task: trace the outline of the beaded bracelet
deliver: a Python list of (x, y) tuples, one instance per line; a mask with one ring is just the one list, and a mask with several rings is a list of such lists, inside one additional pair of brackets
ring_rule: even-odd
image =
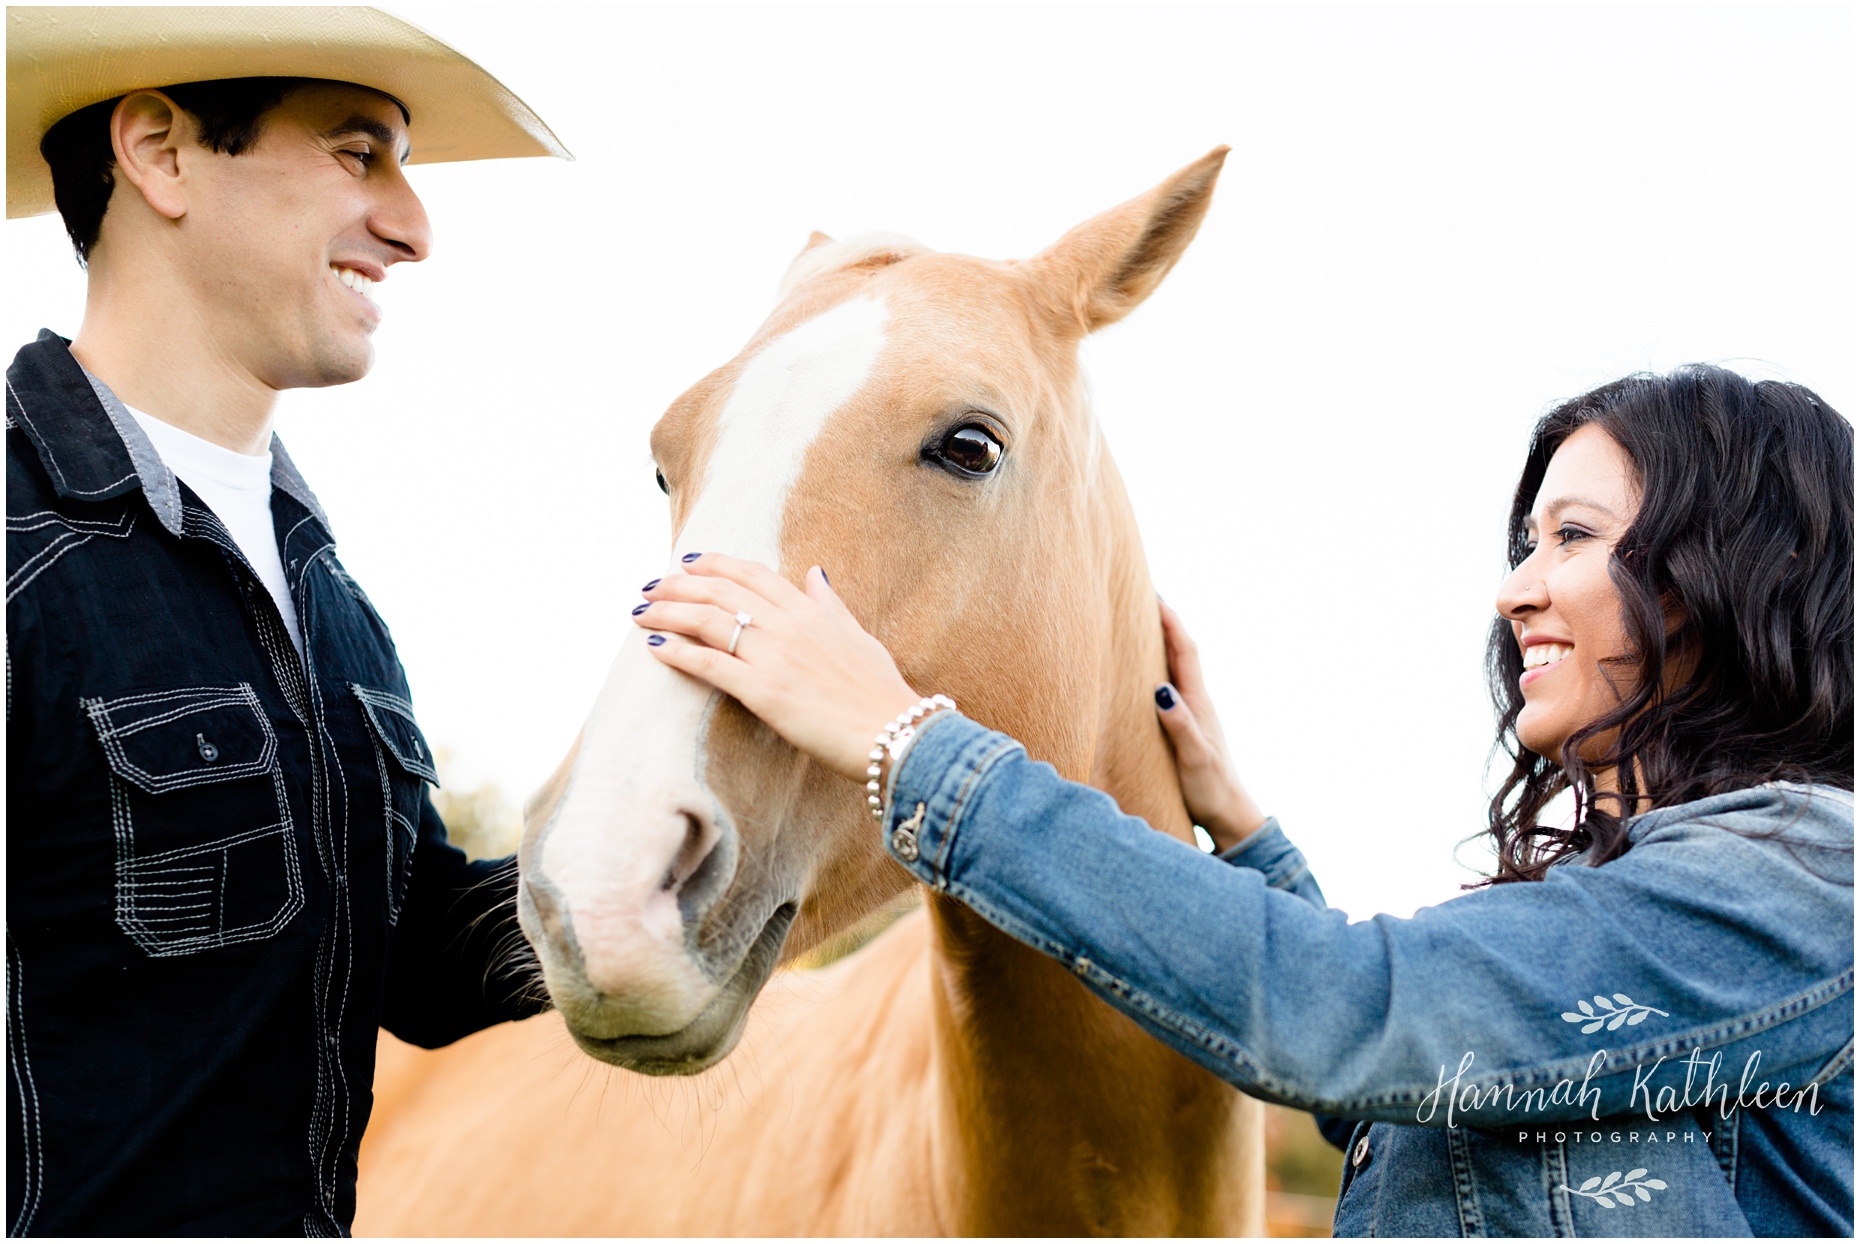
[(868, 805), (875, 820), (882, 822), (884, 818), (884, 799), (882, 793), (882, 765), (888, 755), (895, 756), (898, 747), (915, 734), (917, 722), (926, 716), (945, 709), (955, 709), (956, 705), (949, 697), (939, 694), (924, 698), (889, 723), (875, 738), (875, 745), (868, 757), (870, 763), (867, 770)]

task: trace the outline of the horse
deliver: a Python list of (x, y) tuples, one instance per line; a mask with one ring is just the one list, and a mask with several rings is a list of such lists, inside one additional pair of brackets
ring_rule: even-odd
[[(357, 1234), (617, 1235), (1263, 1234), (1262, 1107), (1143, 1032), (1057, 964), (933, 891), (860, 950), (818, 971), (780, 971), (920, 889), (883, 851), (862, 789), (814, 764), (731, 700), (656, 662), (638, 632), (626, 638), (574, 749), (526, 809), (517, 911), (556, 1010), (426, 1054), (386, 1041), (374, 1120), (362, 1147)], [(1077, 351), (1084, 336), (1125, 316), (1160, 284), (1202, 224), (1227, 151), (1223, 146), (1022, 262), (936, 253), (896, 235), (811, 239), (783, 278), (776, 308), (739, 355), (674, 401), (650, 439), (680, 552), (716, 550), (764, 562), (795, 581), (815, 563), (916, 689), (952, 695), (968, 716), (1010, 734), (1064, 776), (1099, 787), (1160, 832), (1194, 840), (1151, 692), (1167, 675), (1157, 608), (1131, 506), (1088, 402)]]

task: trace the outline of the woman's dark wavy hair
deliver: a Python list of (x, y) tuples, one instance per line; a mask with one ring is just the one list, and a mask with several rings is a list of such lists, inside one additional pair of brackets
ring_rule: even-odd
[[(1586, 850), (1586, 863), (1598, 866), (1628, 851), (1623, 810), (1664, 807), (1781, 779), (1854, 788), (1853, 429), (1812, 391), (1794, 384), (1752, 381), (1720, 368), (1696, 364), (1664, 376), (1632, 375), (1555, 408), (1538, 423), (1510, 513), (1507, 542), (1512, 566), (1527, 556), (1525, 525), (1554, 452), (1577, 429), (1598, 425), (1631, 457), (1641, 494), (1640, 508), (1608, 563), (1630, 645), (1620, 673), (1627, 693), (1617, 708), (1572, 735), (1556, 758), (1524, 749), (1517, 735), (1522, 657), (1508, 620), (1496, 618), (1489, 639), (1485, 669), (1498, 715), (1498, 747), (1514, 764), (1488, 810), (1498, 863), (1489, 883), (1540, 880), (1551, 865)], [(1545, 805), (1566, 789), (1576, 797), (1574, 829), (1539, 825)], [(1594, 774), (1613, 768), (1621, 800), (1595, 797)], [(1584, 746), (1613, 735), (1613, 741), (1583, 760)]]

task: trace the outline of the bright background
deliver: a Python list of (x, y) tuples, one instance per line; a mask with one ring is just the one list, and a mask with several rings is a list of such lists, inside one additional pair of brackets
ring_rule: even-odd
[[(392, 273), (375, 374), (351, 388), (286, 395), (279, 430), (334, 517), (343, 557), (394, 626), (428, 736), (453, 750), (455, 783), (497, 782), (516, 802), (549, 773), (574, 736), (669, 538), (645, 437), (670, 399), (737, 351), (770, 308), (776, 281), (810, 232), (902, 231), (942, 250), (1022, 257), (1221, 142), (1236, 148), (1200, 239), (1147, 307), (1087, 345), (1098, 409), (1142, 521), (1156, 582), (1198, 633), (1245, 777), (1308, 853), (1333, 903), (1359, 917), (1448, 899), (1482, 859), (1481, 831), (1491, 719), (1478, 668), (1502, 561), (1502, 519), (1533, 420), (1552, 403), (1627, 372), (1703, 360), (1807, 384), (1850, 415), (1856, 405), (1855, 29), (1851, 9), (815, 9), (445, 9), (397, 10), (477, 58), (549, 120), (578, 159), (419, 167), (412, 174), (438, 230), (433, 261)], [(23, 343), (42, 325), (75, 334), (84, 286), (54, 217), (7, 223), (3, 335)]]

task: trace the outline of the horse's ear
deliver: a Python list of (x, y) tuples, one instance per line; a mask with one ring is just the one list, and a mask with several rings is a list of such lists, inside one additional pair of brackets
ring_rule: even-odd
[(1087, 334), (1123, 318), (1158, 286), (1193, 239), (1207, 211), (1229, 147), (1222, 146), (1180, 170), (1147, 193), (1075, 227), (1052, 246), (1027, 263), (1038, 296), (1054, 320), (1066, 330)]
[(918, 255), (930, 253), (929, 248), (901, 235), (878, 233), (866, 234), (838, 242), (826, 235), (817, 231), (812, 233), (807, 244), (792, 262), (779, 287), (778, 298), (783, 299), (803, 284), (827, 273), (859, 269), (876, 270)]

